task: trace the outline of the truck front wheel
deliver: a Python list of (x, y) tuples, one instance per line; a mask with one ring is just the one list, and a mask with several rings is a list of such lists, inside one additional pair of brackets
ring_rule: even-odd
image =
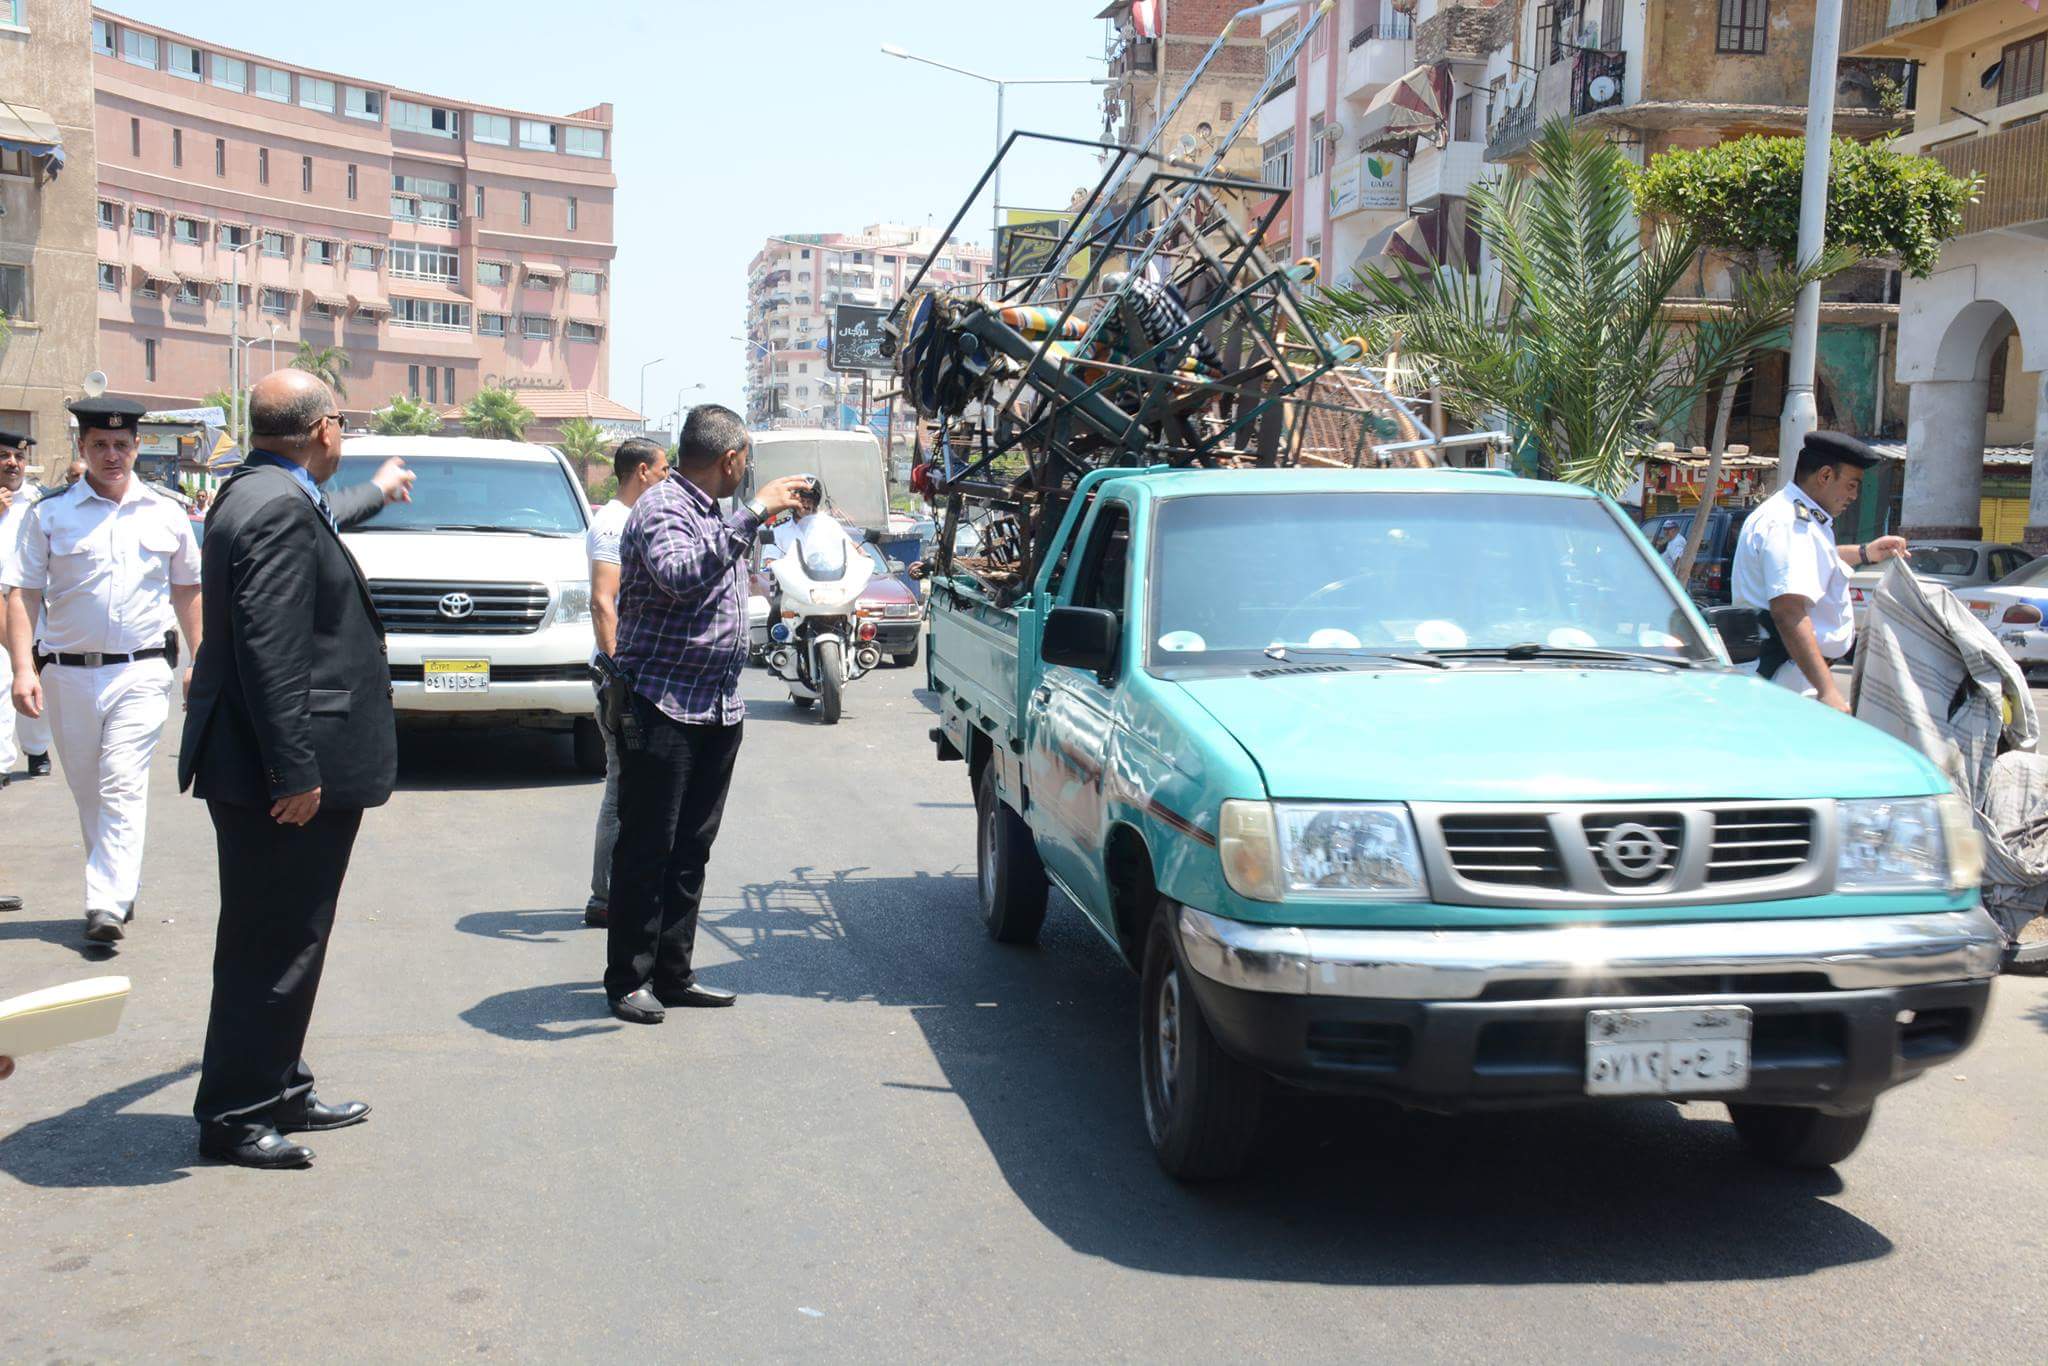
[(1825, 1168), (1845, 1160), (1857, 1149), (1867, 1130), (1874, 1112), (1871, 1106), (1847, 1115), (1828, 1114), (1817, 1109), (1732, 1103), (1727, 1107), (1739, 1136), (1754, 1155), (1774, 1165), (1802, 1169)]
[(989, 936), (1001, 943), (1030, 945), (1037, 940), (1047, 909), (1048, 883), (1028, 825), (1002, 801), (996, 790), (995, 765), (991, 762), (984, 765), (976, 785), (978, 894)]
[(1175, 914), (1169, 903), (1152, 920), (1145, 946), (1142, 969), (1139, 1035), (1141, 1084), (1147, 1128), (1158, 1160), (1170, 1175), (1185, 1182), (1233, 1177), (1244, 1169), (1257, 1137), (1266, 1081), (1258, 1072), (1224, 1052), (1207, 1025), (1174, 950)]

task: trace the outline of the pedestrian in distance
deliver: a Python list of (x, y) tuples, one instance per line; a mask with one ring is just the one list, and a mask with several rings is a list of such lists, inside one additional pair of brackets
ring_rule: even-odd
[(807, 479), (793, 475), (765, 485), (748, 505), (722, 515), (718, 501), (736, 496), (744, 480), (751, 445), (742, 419), (722, 405), (699, 405), (684, 425), (671, 476), (642, 496), (629, 515), (619, 548), (621, 577), (615, 660), (629, 693), (618, 713), (621, 770), (618, 836), (611, 873), (605, 989), (613, 1015), (630, 1023), (659, 1024), (667, 1007), (729, 1007), (735, 996), (696, 982), (691, 961), (705, 875), (742, 736), (744, 708), (737, 691), (747, 655), (746, 561), (765, 519), (795, 507)]
[[(0, 429), (0, 660), (7, 659), (6, 599), (15, 591), (6, 587), (7, 575), (23, 521), (42, 494), (40, 487), (27, 483), (26, 474), (35, 440), (24, 433)], [(15, 772), (15, 764), (25, 759), (27, 777), (37, 777), (49, 774), (51, 739), (47, 717), (30, 717), (19, 714), (11, 704), (0, 706), (0, 789), (4, 789)], [(10, 664), (4, 676), (11, 681), (14, 672)]]
[(49, 715), (53, 743), (78, 810), (87, 859), (84, 882), (85, 938), (105, 946), (123, 939), (140, 892), (146, 820), (148, 774), (178, 676), (178, 626), (192, 651), (202, 644), (199, 553), (182, 507), (133, 476), (138, 450), (136, 425), (147, 409), (132, 400), (102, 398), (71, 403), (87, 468), (82, 480), (29, 508), (0, 576), (9, 587), (6, 634), (15, 711), (33, 720)]
[(1906, 539), (1891, 534), (1860, 545), (1838, 545), (1835, 521), (1857, 501), (1864, 472), (1880, 457), (1864, 443), (1846, 434), (1820, 431), (1807, 434), (1791, 481), (1757, 507), (1744, 525), (1733, 560), (1731, 597), (1735, 606), (1757, 609), (1765, 624), (1766, 643), (1756, 665), (1759, 675), (1846, 713), (1852, 709), (1833, 678), (1833, 664), (1848, 653), (1855, 639), (1846, 570), (1911, 556)]
[[(597, 655), (607, 660), (615, 654), (620, 576), (619, 544), (630, 510), (647, 490), (665, 481), (669, 473), (668, 453), (662, 445), (645, 438), (630, 438), (613, 453), (616, 494), (594, 516), (585, 541), (590, 564), (592, 621)], [(585, 924), (600, 929), (607, 925), (611, 865), (619, 828), (618, 812), (620, 769), (617, 741), (609, 729), (602, 727), (606, 762), (605, 787), (597, 818), (591, 887), (584, 914)], [(593, 658), (593, 683), (598, 686), (597, 659)]]
[(396, 780), (396, 736), (382, 628), (363, 577), (338, 532), (371, 518), (390, 501), (409, 501), (413, 475), (396, 459), (384, 463), (371, 483), (325, 495), (319, 486), (339, 467), (342, 420), (329, 386), (302, 370), (280, 370), (258, 382), (248, 398), (253, 450), (214, 500), (203, 551), (208, 631), (197, 665), (180, 755), (179, 784), (205, 800), (216, 835), (221, 903), (213, 965), (213, 989), (195, 1112), (202, 1156), (257, 1168), (305, 1167), (313, 1153), (284, 1135), (341, 1128), (365, 1120), (370, 1108), (360, 1100), (331, 1105), (320, 1101), (302, 1053), (340, 892), (365, 809), (386, 803)]

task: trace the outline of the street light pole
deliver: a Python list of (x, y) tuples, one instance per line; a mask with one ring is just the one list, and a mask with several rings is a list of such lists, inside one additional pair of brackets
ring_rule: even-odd
[(640, 370), (640, 380), (639, 401), (637, 411), (644, 422), (646, 401), (646, 383), (647, 373), (650, 368), (663, 362), (666, 358), (657, 358), (643, 364)]
[[(1818, 0), (1814, 21), (1796, 262), (1803, 269), (1813, 267), (1823, 250), (1841, 26), (1842, 0)], [(1821, 286), (1818, 280), (1810, 282), (1798, 293), (1791, 330), (1787, 386), (1780, 422), (1777, 482), (1781, 488), (1791, 481), (1801, 445), (1818, 424), (1815, 384)]]

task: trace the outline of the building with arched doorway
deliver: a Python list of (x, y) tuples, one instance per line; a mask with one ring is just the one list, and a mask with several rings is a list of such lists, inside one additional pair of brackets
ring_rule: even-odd
[(1966, 213), (1964, 234), (1948, 244), (1931, 278), (1906, 283), (1900, 300), (1897, 377), (1910, 391), (1902, 530), (1922, 536), (1970, 536), (2010, 531), (2013, 511), (1986, 497), (1987, 457), (2017, 447), (2033, 448), (2024, 544), (2048, 553), (2048, 10), (1998, 0), (1853, 0), (1845, 15), (1844, 48), (1855, 55), (1910, 59), (1919, 66), (1914, 130), (1900, 146), (1931, 156), (1956, 175), (1983, 174), (1983, 192)]

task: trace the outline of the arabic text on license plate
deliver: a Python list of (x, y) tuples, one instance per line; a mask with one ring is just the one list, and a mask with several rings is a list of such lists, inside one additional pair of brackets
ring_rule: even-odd
[(1602, 1096), (1722, 1093), (1745, 1090), (1749, 1082), (1752, 1014), (1746, 1006), (1595, 1010), (1587, 1012), (1586, 1094)]
[(428, 660), (423, 662), (424, 690), (428, 692), (485, 692), (489, 690), (490, 667), (488, 660)]

